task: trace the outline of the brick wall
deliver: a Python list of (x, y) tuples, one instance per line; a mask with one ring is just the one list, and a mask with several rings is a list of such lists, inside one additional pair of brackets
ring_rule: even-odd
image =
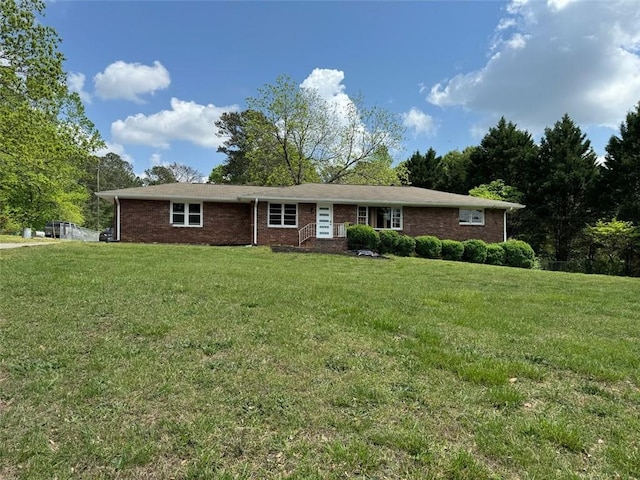
[[(253, 204), (203, 202), (203, 227), (174, 227), (169, 224), (170, 210), (170, 201), (134, 200), (121, 199), (121, 230), (120, 239), (125, 242), (210, 244), (211, 245), (244, 245), (253, 243)], [(403, 229), (400, 233), (412, 236), (434, 235), (442, 239), (464, 240), (469, 239), (479, 239), (489, 242), (501, 242), (503, 238), (503, 211), (485, 209), (485, 226), (459, 225), (457, 208), (431, 208), (403, 207)], [(307, 224), (316, 222), (316, 203), (298, 203), (298, 225), (294, 228), (282, 228), (268, 227), (268, 202), (260, 202), (258, 206), (258, 245), (298, 245), (298, 231)], [(334, 214), (334, 224), (347, 222), (357, 223), (357, 206), (336, 204), (333, 208)], [(310, 239), (304, 246), (315, 247), (315, 239)]]
[(121, 215), (121, 229), (120, 240), (124, 242), (159, 243), (177, 243), (223, 245), (246, 245), (252, 243), (252, 211), (250, 204), (239, 204), (204, 202), (202, 210), (203, 220), (203, 227), (175, 227), (170, 224), (170, 201), (136, 200), (120, 199)]
[(431, 208), (403, 207), (403, 229), (401, 233), (415, 237), (423, 235), (433, 235), (441, 239), (449, 239), (461, 241), (471, 239), (479, 239), (490, 243), (503, 241), (504, 232), (503, 228), (504, 210), (485, 209), (485, 225), (459, 225), (459, 208)]

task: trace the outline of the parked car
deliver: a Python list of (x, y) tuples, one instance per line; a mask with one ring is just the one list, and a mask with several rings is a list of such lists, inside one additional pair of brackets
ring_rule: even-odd
[(45, 231), (45, 237), (55, 238), (59, 238), (70, 233), (75, 226), (75, 224), (68, 222), (58, 220), (52, 221), (46, 223), (44, 231)]
[(109, 242), (113, 240), (113, 227), (109, 227), (105, 229), (99, 234), (99, 241)]

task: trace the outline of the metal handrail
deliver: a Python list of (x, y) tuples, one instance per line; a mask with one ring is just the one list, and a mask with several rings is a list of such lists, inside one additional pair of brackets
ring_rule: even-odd
[(305, 241), (310, 238), (314, 236), (315, 236), (316, 230), (316, 224), (314, 223), (309, 223), (300, 229), (298, 233), (299, 235), (299, 247)]

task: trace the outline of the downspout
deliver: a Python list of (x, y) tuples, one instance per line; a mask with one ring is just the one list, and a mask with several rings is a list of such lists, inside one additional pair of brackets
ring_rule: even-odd
[(503, 242), (506, 242), (507, 240), (507, 210), (504, 210), (503, 219)]
[(257, 225), (258, 219), (258, 198), (255, 198), (254, 203), (254, 215), (253, 236), (253, 245), (258, 245), (258, 223)]
[(120, 228), (121, 228), (120, 207), (120, 203), (117, 194), (114, 198), (116, 205), (116, 229), (117, 233), (116, 237), (116, 241), (120, 241), (121, 235)]

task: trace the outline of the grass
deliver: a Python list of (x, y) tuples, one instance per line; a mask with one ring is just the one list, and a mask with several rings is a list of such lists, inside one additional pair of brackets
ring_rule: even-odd
[(78, 244), (67, 242), (40, 249), (0, 250), (0, 478), (248, 478), (335, 479), (348, 478), (483, 479), (502, 478), (640, 478), (640, 284), (638, 279), (577, 275), (408, 258), (384, 260), (313, 254), (275, 254), (267, 249), (115, 244)]

